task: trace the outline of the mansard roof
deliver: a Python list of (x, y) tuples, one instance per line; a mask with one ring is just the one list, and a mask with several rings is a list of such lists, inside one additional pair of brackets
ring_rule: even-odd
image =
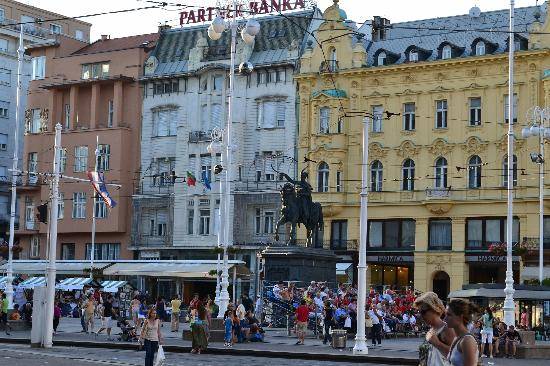
[[(400, 56), (394, 64), (401, 64), (407, 62), (406, 51), (412, 44), (421, 49), (433, 51), (425, 61), (432, 61), (438, 59), (439, 55), (438, 49), (442, 43), (446, 42), (461, 50), (460, 54), (453, 54), (453, 57), (472, 57), (472, 45), (475, 39), (483, 39), (495, 46), (493, 54), (507, 53), (507, 45), (509, 21), (509, 9), (495, 11), (483, 12), (477, 18), (468, 14), (463, 15), (422, 20), (391, 24), (388, 30), (386, 38), (380, 41), (365, 40), (365, 46), (368, 51), (367, 66), (378, 66), (375, 56), (380, 49), (391, 52)], [(528, 33), (531, 26), (537, 19), (543, 22), (545, 18), (546, 7), (542, 5), (522, 8), (516, 8), (515, 17), (515, 28), (521, 37), (528, 38)]]
[[(302, 52), (308, 37), (307, 31), (310, 27), (314, 13), (314, 10), (292, 12), (284, 16), (278, 15), (256, 17), (261, 26), (260, 33), (256, 36), (254, 48), (249, 60), (254, 66), (263, 66), (275, 64), (293, 63), (297, 61)], [(230, 35), (228, 31), (224, 32), (221, 38), (215, 42), (207, 37), (208, 24), (196, 26), (165, 30), (161, 34), (156, 47), (150, 56), (155, 56), (158, 61), (158, 65), (152, 77), (157, 77), (162, 75), (181, 74), (196, 70), (189, 70), (188, 65), (190, 50), (196, 46), (199, 37), (205, 37), (207, 45), (202, 62), (220, 63), (221, 60), (230, 60)], [(299, 50), (299, 54), (291, 53), (290, 49), (293, 41)], [(247, 20), (242, 20), (243, 25)], [(238, 41), (242, 41), (238, 35)]]

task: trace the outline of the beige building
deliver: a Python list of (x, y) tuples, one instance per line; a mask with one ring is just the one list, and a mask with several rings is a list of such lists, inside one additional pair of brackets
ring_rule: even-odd
[[(324, 238), (316, 243), (335, 250), (347, 262), (356, 264), (359, 238), (359, 195), (361, 184), (362, 138), (362, 120), (367, 112), (377, 117), (370, 118), (369, 171), (369, 219), (367, 244), (368, 280), (370, 285), (414, 286), (418, 291), (433, 290), (443, 297), (467, 283), (504, 283), (505, 258), (488, 250), (490, 245), (504, 242), (506, 237), (506, 164), (508, 117), (508, 11), (482, 12), (475, 8), (465, 15), (392, 24), (386, 19), (376, 17), (358, 29), (347, 17), (336, 1), (324, 14), (325, 21), (317, 32), (320, 45), (312, 43), (301, 59), (301, 71), (297, 77), (300, 104), (299, 161), (303, 162), (305, 157), (315, 161), (299, 167), (306, 167), (315, 193), (313, 199), (322, 202), (325, 219)], [(525, 31), (550, 32), (550, 19), (544, 6), (517, 9), (518, 31), (514, 40), (516, 48), (514, 98), (517, 114), (513, 116), (515, 136), (514, 243), (538, 243), (538, 166), (530, 161), (529, 153), (538, 151), (538, 139), (521, 140), (521, 128), (528, 126), (527, 111), (535, 105), (547, 105), (550, 101), (550, 82), (547, 77), (550, 66), (550, 36), (531, 34)], [(536, 265), (536, 255), (522, 259), (514, 255), (514, 276), (516, 283), (533, 274), (533, 268), (521, 267)], [(385, 111), (397, 113), (386, 120)], [(550, 217), (544, 229), (550, 233)]]

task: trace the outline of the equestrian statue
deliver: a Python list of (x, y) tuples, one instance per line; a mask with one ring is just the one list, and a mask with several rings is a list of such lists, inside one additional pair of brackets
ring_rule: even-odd
[(288, 182), (284, 184), (280, 191), (282, 203), (280, 218), (277, 223), (275, 229), (275, 240), (279, 240), (279, 226), (286, 223), (291, 223), (290, 238), (286, 245), (295, 244), (296, 230), (296, 225), (302, 224), (306, 227), (307, 235), (307, 247), (313, 247), (313, 239), (314, 235), (317, 230), (323, 230), (323, 217), (321, 203), (313, 202), (311, 196), (312, 188), (308, 181), (308, 173), (304, 169), (301, 171), (300, 180), (294, 180), (285, 173), (280, 173)]

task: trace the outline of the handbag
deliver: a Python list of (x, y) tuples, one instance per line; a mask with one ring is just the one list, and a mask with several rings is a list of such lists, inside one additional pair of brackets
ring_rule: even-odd
[(157, 354), (155, 359), (154, 366), (163, 366), (165, 363), (165, 353), (164, 353), (162, 345), (159, 345)]
[(351, 328), (352, 324), (351, 319), (351, 317), (347, 316), (349, 317), (346, 317), (344, 324), (344, 328)]

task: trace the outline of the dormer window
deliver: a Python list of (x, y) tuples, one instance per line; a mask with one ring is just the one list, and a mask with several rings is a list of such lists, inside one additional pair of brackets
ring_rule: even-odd
[(378, 56), (377, 63), (378, 66), (382, 66), (387, 64), (386, 62), (387, 56), (385, 52), (381, 52)]
[(409, 56), (409, 62), (418, 62), (419, 58), (418, 56), (418, 52), (416, 51), (410, 51)]
[(441, 57), (443, 60), (450, 59), (452, 58), (452, 49), (450, 45), (447, 45), (442, 48), (442, 52)]
[(475, 49), (475, 53), (477, 56), (481, 56), (486, 54), (486, 46), (484, 41), (478, 41), (476, 44)]

